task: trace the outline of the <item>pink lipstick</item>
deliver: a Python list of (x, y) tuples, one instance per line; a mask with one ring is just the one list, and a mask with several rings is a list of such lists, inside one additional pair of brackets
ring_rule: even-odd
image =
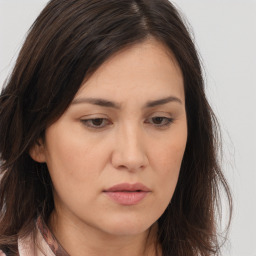
[(137, 204), (147, 196), (149, 192), (151, 192), (149, 188), (148, 188), (144, 185), (140, 183), (131, 184), (127, 183), (121, 183), (123, 184), (118, 184), (111, 187), (103, 191), (110, 198), (116, 202), (122, 205), (133, 205)]

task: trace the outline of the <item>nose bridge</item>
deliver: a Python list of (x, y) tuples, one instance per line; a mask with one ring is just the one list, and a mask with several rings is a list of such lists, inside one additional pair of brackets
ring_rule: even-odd
[(130, 171), (135, 171), (145, 167), (147, 162), (147, 158), (145, 150), (145, 143), (142, 129), (139, 124), (133, 123), (128, 121), (124, 124), (118, 128), (118, 131), (116, 137), (116, 143), (114, 147), (113, 158), (113, 163), (116, 168), (124, 168)]

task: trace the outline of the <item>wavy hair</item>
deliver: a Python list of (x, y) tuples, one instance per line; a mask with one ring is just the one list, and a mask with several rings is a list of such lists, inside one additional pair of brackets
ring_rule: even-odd
[(24, 236), (33, 229), (32, 223), (39, 213), (47, 220), (54, 206), (51, 181), (46, 164), (37, 163), (29, 157), (29, 149), (44, 135), (45, 129), (62, 115), (69, 105), (86, 77), (90, 76), (108, 58), (122, 49), (141, 42), (150, 37), (157, 39), (170, 49), (174, 55), (182, 71), (184, 83), (188, 130), (187, 144), (176, 189), (170, 204), (158, 221), (158, 240), (164, 256), (174, 255), (179, 256), (202, 256), (219, 255), (220, 242), (218, 234), (218, 211), (220, 204), (220, 190), (225, 192), (231, 210), (232, 204), (230, 190), (221, 170), (218, 159), (218, 149), (220, 145), (218, 123), (206, 99), (200, 61), (193, 41), (177, 9), (167, 0), (52, 0), (47, 4), (30, 29), (10, 77), (3, 88), (0, 97), (0, 155), (1, 159), (0, 208), (0, 247), (17, 256), (17, 236)]

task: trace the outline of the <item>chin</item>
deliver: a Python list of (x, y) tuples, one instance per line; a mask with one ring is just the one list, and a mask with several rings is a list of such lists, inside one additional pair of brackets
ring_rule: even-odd
[(124, 236), (135, 235), (143, 233), (147, 231), (154, 223), (155, 222), (149, 221), (145, 221), (145, 219), (144, 217), (144, 221), (140, 220), (134, 220), (134, 222), (131, 218), (128, 220), (120, 220), (113, 222), (109, 221), (105, 227), (108, 233), (114, 235)]

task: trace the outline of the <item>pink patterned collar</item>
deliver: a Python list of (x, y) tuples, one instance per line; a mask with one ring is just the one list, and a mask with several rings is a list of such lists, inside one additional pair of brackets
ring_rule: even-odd
[(41, 216), (39, 216), (36, 221), (36, 226), (46, 243), (50, 248), (54, 254), (54, 255), (59, 256), (70, 256), (60, 244), (55, 237), (46, 224)]

